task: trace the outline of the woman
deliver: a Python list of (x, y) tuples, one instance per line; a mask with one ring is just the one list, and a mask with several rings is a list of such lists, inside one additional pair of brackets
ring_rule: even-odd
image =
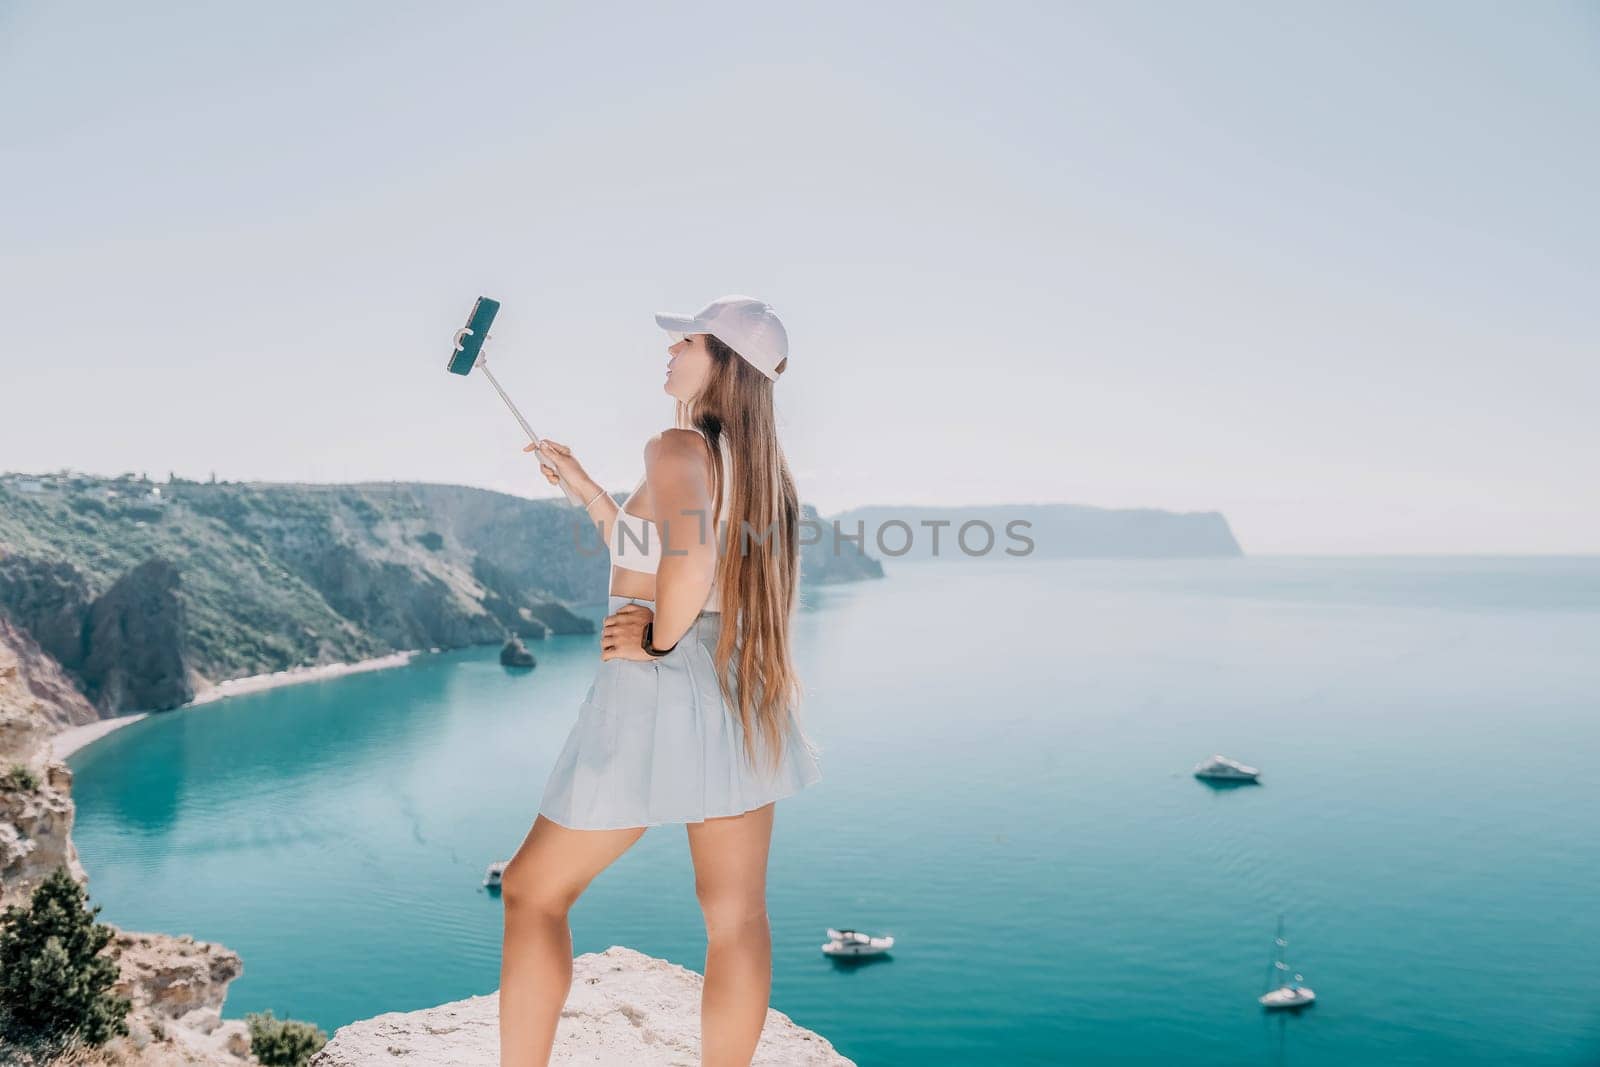
[(789, 655), (789, 626), (798, 584), (798, 498), (774, 430), (773, 386), (787, 365), (787, 332), (768, 304), (729, 295), (691, 316), (657, 314), (672, 343), (664, 390), (677, 400), (676, 426), (651, 437), (644, 450), (645, 476), (622, 510), (589, 476), (568, 447), (548, 440), (537, 450), (546, 480), (564, 479), (579, 492), (611, 553), (610, 596), (598, 672), (547, 783), (537, 819), (503, 874), (504, 936), (499, 1007), (502, 1067), (547, 1064), (573, 972), (568, 911), (591, 880), (654, 825), (685, 823), (708, 940), (701, 1007), (702, 1063), (716, 1066), (750, 1064), (769, 1006), (772, 946), (765, 907), (765, 878), (775, 803), (820, 779), (815, 751), (798, 722), (799, 684)]

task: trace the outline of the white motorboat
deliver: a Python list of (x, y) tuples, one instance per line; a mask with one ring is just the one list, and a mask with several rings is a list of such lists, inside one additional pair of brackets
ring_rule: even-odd
[(842, 957), (855, 957), (881, 955), (888, 952), (893, 946), (895, 939), (891, 936), (873, 936), (866, 933), (849, 929), (838, 929), (830, 928), (826, 931), (830, 941), (822, 945), (822, 950), (826, 955)]
[(483, 884), (487, 888), (500, 888), (504, 871), (509, 861), (497, 861), (488, 865)]
[[(1285, 986), (1262, 995), (1258, 1000), (1265, 1007), (1270, 1010), (1277, 1010), (1302, 1007), (1315, 1001), (1315, 992), (1310, 988), (1296, 984), (1291, 986)], [(1297, 984), (1301, 976), (1296, 974), (1295, 979)]]
[(1258, 769), (1218, 754), (1194, 766), (1194, 775), (1198, 778), (1223, 781), (1257, 781), (1260, 773)]
[(1269, 990), (1258, 998), (1258, 1002), (1267, 1010), (1295, 1009), (1304, 1007), (1314, 1002), (1316, 998), (1314, 990), (1303, 985), (1303, 975), (1290, 970), (1285, 958), (1288, 941), (1283, 935), (1283, 921), (1280, 915), (1277, 933), (1274, 939), (1274, 960), (1268, 977)]

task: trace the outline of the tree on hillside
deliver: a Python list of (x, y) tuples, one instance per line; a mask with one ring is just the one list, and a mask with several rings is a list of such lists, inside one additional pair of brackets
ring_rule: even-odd
[(115, 935), (111, 926), (94, 921), (101, 907), (88, 908), (86, 892), (61, 865), (33, 893), (28, 906), (10, 905), (0, 917), (0, 1041), (29, 1049), (61, 1048), (70, 1042), (99, 1046), (114, 1036), (128, 1033), (125, 1017), (132, 1003), (109, 992), (119, 976), (115, 960), (100, 953)]

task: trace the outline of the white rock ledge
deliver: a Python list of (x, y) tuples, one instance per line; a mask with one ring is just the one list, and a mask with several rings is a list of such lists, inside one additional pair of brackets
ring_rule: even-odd
[[(699, 1011), (702, 976), (681, 966), (615, 945), (602, 953), (590, 953), (575, 958), (572, 990), (564, 1007), (552, 1057), (551, 1067), (697, 1067), (699, 1063)], [(340, 1027), (326, 1046), (310, 1061), (310, 1067), (499, 1067), (498, 995), (499, 991), (413, 1012), (391, 1012)], [(785, 1014), (770, 1009), (753, 1064), (762, 1067), (855, 1067), (821, 1036), (797, 1025)]]

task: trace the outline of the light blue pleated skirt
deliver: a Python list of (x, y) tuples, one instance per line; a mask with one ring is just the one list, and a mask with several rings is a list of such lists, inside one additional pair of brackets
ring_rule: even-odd
[[(601, 661), (594, 681), (579, 708), (578, 715), (547, 782), (539, 810), (548, 819), (569, 828), (599, 830), (694, 822), (742, 813), (794, 794), (821, 779), (816, 749), (806, 737), (798, 714), (792, 721), (777, 771), (749, 762), (737, 713), (723, 701), (712, 656), (722, 624), (719, 612), (702, 613), (670, 654), (650, 661), (615, 659)], [(630, 602), (654, 608), (652, 601), (612, 595), (608, 601), (608, 614)]]

